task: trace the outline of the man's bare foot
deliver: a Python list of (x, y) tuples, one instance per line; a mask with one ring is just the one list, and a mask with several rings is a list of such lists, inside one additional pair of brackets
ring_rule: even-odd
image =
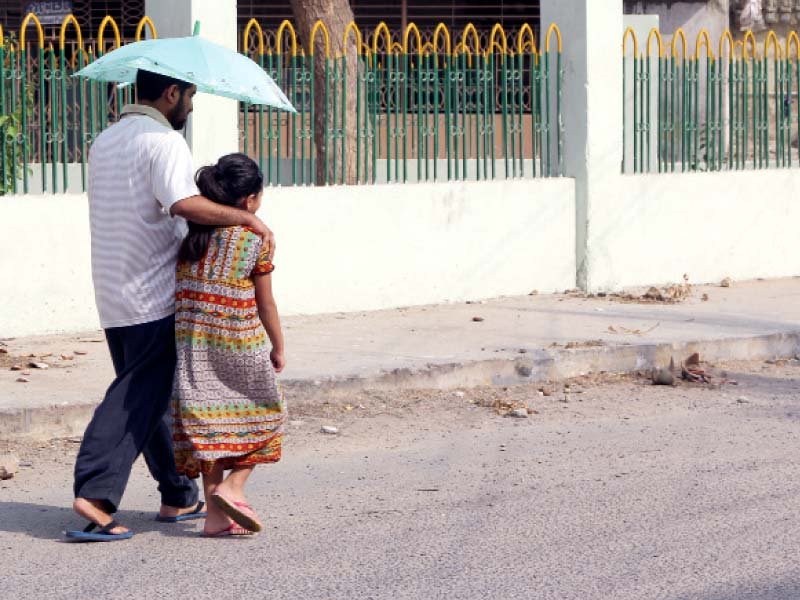
[(175, 507), (163, 504), (162, 503), (161, 507), (159, 511), (159, 516), (168, 518), (175, 517), (187, 514), (194, 512), (197, 508), (199, 504), (199, 502), (191, 506), (183, 508)]
[[(73, 510), (80, 516), (92, 522), (101, 527), (105, 526), (113, 520), (112, 516), (100, 508), (102, 505), (102, 501), (83, 498), (76, 498), (73, 503)], [(129, 530), (122, 526), (111, 529), (110, 533), (115, 534), (127, 533)]]

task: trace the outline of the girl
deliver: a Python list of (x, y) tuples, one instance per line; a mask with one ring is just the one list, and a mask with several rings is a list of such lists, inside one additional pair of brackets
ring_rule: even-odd
[[(286, 410), (275, 376), (285, 367), (284, 342), (271, 285), (272, 265), (261, 239), (248, 228), (204, 226), (189, 222), (189, 232), (179, 251), (176, 292), (176, 323), (177, 367), (173, 391), (173, 434), (178, 471), (195, 478), (202, 473), (205, 497), (210, 500), (203, 534), (212, 537), (250, 534), (262, 530), (262, 523), (245, 499), (244, 486), (255, 465), (279, 461)], [(255, 162), (241, 153), (222, 157), (216, 165), (201, 168), (195, 176), (201, 194), (217, 203), (257, 212), (262, 200), (263, 176)]]

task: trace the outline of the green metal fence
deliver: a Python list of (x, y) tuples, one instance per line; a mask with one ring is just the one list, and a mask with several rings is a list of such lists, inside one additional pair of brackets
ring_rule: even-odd
[[(346, 32), (358, 51), (352, 56), (333, 56), (327, 29), (319, 22), (313, 34), (327, 39), (325, 60), (318, 63), (287, 21), (277, 32), (264, 32), (253, 20), (245, 33), (246, 51), (265, 68), (283, 88), (299, 111), (296, 115), (245, 105), (240, 106), (240, 146), (260, 163), (270, 185), (351, 184), (553, 176), (562, 175), (561, 33), (552, 25), (538, 46), (531, 27), (523, 27), (512, 41), (499, 25), (486, 36), (490, 46), (481, 48), (481, 33), (470, 25), (454, 42), (442, 24), (429, 40), (410, 24), (400, 44), (383, 24), (367, 40), (353, 23)], [(64, 19), (57, 45), (48, 44), (36, 15), (28, 14), (18, 34), (0, 34), (0, 193), (54, 193), (86, 190), (88, 148), (99, 133), (118, 118), (121, 107), (135, 98), (135, 88), (88, 82), (71, 77), (78, 69), (124, 42), (112, 17), (104, 19), (95, 42), (85, 44), (76, 18)], [(149, 30), (151, 37), (158, 35), (151, 20), (145, 16), (137, 29), (136, 40)]]
[[(73, 16), (67, 17), (62, 24), (57, 48), (46, 42), (42, 26), (35, 15), (29, 13), (23, 21), (19, 34), (5, 36), (0, 29), (0, 193), (28, 193), (78, 191), (86, 189), (88, 150), (94, 138), (118, 117), (120, 107), (134, 98), (134, 90), (100, 83), (91, 83), (73, 78), (72, 74), (99, 56), (122, 43), (117, 25), (111, 17), (104, 19), (100, 27), (96, 44), (85, 45), (78, 22)], [(135, 38), (139, 40), (147, 27), (154, 37), (156, 32), (151, 20), (145, 17), (139, 25)], [(114, 37), (106, 44), (105, 34), (109, 28)], [(31, 31), (36, 35), (32, 41), (28, 35)]]
[[(357, 184), (551, 176), (562, 175), (561, 33), (556, 26), (551, 27), (538, 48), (531, 27), (523, 27), (511, 43), (500, 25), (491, 30), (489, 48), (481, 48), (476, 28), (468, 26), (455, 44), (446, 26), (440, 25), (428, 40), (411, 23), (398, 43), (384, 23), (365, 41), (354, 23), (346, 30), (344, 47), (352, 40), (353, 56), (331, 56), (329, 35), (323, 23), (317, 23), (310, 37), (326, 40), (323, 66), (313, 57), (314, 39), (303, 49), (290, 23), (284, 22), (276, 33), (265, 34), (254, 19), (244, 33), (243, 50), (259, 62), (286, 92), (298, 111), (297, 116), (245, 105), (241, 110), (242, 150), (257, 159), (271, 185)], [(272, 48), (264, 40), (276, 40)]]
[(800, 81), (800, 39), (794, 31), (781, 43), (774, 32), (765, 33), (762, 45), (750, 31), (738, 42), (726, 30), (719, 42), (716, 54), (708, 32), (704, 30), (697, 36), (693, 56), (688, 56), (686, 35), (678, 29), (667, 48), (658, 30), (651, 31), (643, 48), (632, 29), (627, 29), (623, 39), (623, 173), (739, 170), (791, 167), (800, 163), (797, 144), (800, 133), (800, 104), (797, 100)]

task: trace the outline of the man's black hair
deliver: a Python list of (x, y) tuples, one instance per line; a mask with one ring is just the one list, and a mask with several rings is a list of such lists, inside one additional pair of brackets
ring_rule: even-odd
[(181, 94), (193, 85), (187, 82), (170, 77), (140, 69), (137, 72), (136, 83), (138, 99), (153, 102), (158, 100), (166, 89), (173, 85), (177, 85)]

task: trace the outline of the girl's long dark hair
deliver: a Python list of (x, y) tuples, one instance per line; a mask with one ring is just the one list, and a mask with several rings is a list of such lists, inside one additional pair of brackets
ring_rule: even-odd
[[(248, 196), (259, 193), (263, 187), (263, 175), (255, 162), (244, 154), (234, 153), (222, 157), (215, 165), (206, 166), (199, 169), (195, 178), (198, 189), (203, 196), (219, 204), (243, 209), (245, 200)], [(182, 243), (178, 255), (178, 260), (193, 262), (200, 260), (207, 251), (211, 236), (216, 226), (199, 224), (188, 221), (189, 232)]]

